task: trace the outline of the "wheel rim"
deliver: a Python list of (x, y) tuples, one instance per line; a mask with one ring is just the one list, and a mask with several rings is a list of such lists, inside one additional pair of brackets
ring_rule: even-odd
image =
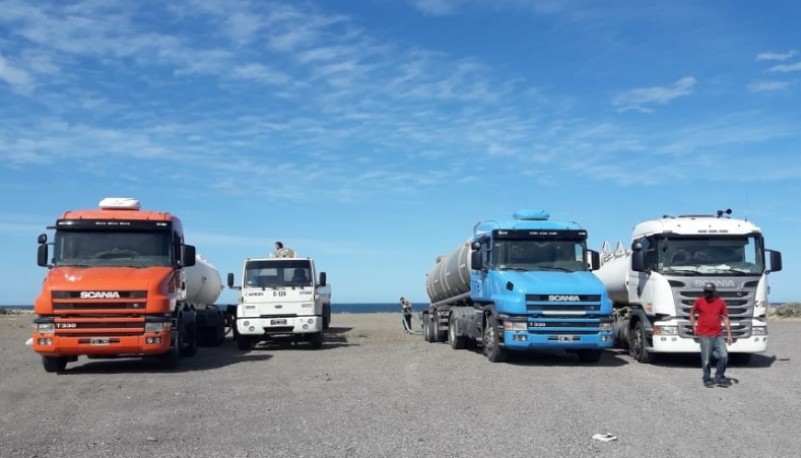
[(494, 331), (488, 319), (488, 322), (485, 328), (484, 337), (484, 345), (485, 353), (489, 354), (493, 352), (495, 347)]
[(640, 325), (635, 328), (635, 332), (633, 336), (632, 347), (633, 354), (638, 357), (641, 355), (644, 343), (642, 333), (642, 329)]

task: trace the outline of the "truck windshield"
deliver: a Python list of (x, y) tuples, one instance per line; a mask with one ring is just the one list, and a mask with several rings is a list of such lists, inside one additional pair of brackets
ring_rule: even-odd
[(282, 260), (254, 260), (246, 262), (244, 275), (245, 283), (245, 287), (272, 287), (295, 286), (311, 286), (311, 265), (309, 260), (292, 259)]
[(751, 236), (719, 237), (672, 237), (659, 240), (657, 244), (658, 253), (657, 258), (659, 271), (667, 273), (693, 275), (730, 275), (761, 274), (764, 269), (761, 238), (757, 236)]
[(586, 271), (588, 267), (585, 258), (585, 240), (516, 240), (504, 239), (494, 241), (492, 251), (492, 263), (494, 268), (500, 270), (543, 271), (553, 270), (569, 272)]
[(54, 266), (111, 267), (138, 267), (171, 266), (171, 233), (167, 231), (71, 231), (61, 230), (56, 232), (55, 239)]

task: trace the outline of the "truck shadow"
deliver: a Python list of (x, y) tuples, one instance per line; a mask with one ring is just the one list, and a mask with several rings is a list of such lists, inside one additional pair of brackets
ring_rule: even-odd
[(222, 345), (218, 347), (201, 347), (194, 357), (182, 359), (176, 368), (168, 369), (161, 366), (158, 358), (87, 359), (83, 357), (76, 362), (69, 364), (66, 370), (58, 374), (63, 376), (85, 374), (138, 373), (175, 373), (204, 371), (216, 369), (247, 362), (264, 361), (271, 359), (273, 355), (262, 353), (251, 353), (238, 351), (235, 342), (227, 341)]
[(603, 367), (617, 367), (629, 364), (630, 362), (611, 351), (603, 351), (600, 361), (592, 363), (580, 361), (576, 354), (563, 351), (543, 352), (510, 352), (507, 363), (512, 365), (531, 366), (594, 367), (598, 366)]
[(291, 338), (278, 338), (261, 342), (250, 351), (278, 350), (287, 351), (297, 350), (298, 351), (323, 351), (343, 347), (361, 346), (360, 344), (350, 342), (346, 334), (354, 328), (350, 327), (332, 327), (324, 331), (324, 337), (323, 346), (318, 349), (311, 349), (309, 342), (301, 340), (297, 342)]
[[(652, 364), (658, 366), (669, 367), (692, 368), (701, 368), (700, 354), (657, 354)], [(728, 368), (767, 368), (772, 366), (777, 360), (776, 355), (772, 355), (752, 354), (749, 361), (741, 361), (729, 354)], [(633, 363), (635, 361), (629, 356), (625, 350), (618, 350), (619, 354)], [(778, 361), (783, 361), (783, 359), (778, 359)]]

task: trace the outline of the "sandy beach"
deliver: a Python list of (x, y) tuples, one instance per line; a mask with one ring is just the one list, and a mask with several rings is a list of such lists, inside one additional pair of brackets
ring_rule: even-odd
[[(677, 357), (650, 366), (637, 363), (622, 351), (608, 350), (597, 365), (580, 364), (573, 354), (537, 353), (514, 358), (509, 363), (491, 364), (479, 351), (452, 350), (446, 343), (426, 343), (420, 335), (404, 335), (399, 312), (378, 314), (336, 314), (321, 351), (302, 345), (266, 345), (241, 353), (230, 340), (218, 348), (201, 348), (196, 358), (185, 359), (177, 370), (164, 371), (148, 360), (78, 360), (62, 374), (45, 374), (37, 355), (23, 344), (30, 332), (30, 316), (0, 316), (0, 457), (123, 456), (264, 457), (492, 456), (694, 456), (714, 450), (720, 456), (792, 456), (801, 445), (796, 429), (796, 414), (801, 408), (801, 361), (795, 357), (801, 341), (801, 322), (771, 321), (769, 352), (754, 357), (748, 366), (730, 368), (728, 374), (739, 382), (731, 388), (703, 389), (697, 357)], [(618, 439), (607, 443), (592, 439), (593, 434), (610, 432)]]

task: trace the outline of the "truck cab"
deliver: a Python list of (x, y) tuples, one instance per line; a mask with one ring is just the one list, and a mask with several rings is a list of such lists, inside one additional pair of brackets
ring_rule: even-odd
[[(182, 356), (193, 356), (197, 348), (194, 310), (186, 301), (185, 268), (195, 265), (196, 255), (194, 246), (185, 244), (181, 221), (171, 213), (141, 210), (138, 200), (126, 198), (108, 198), (101, 200), (99, 209), (67, 211), (56, 220), (54, 242), (49, 244), (47, 234), (39, 235), (38, 264), (48, 269), (39, 295), (34, 302), (33, 350), (41, 355), (44, 368), (47, 372), (59, 372), (82, 354), (92, 357), (161, 356), (167, 366), (174, 366)], [(49, 251), (51, 244), (54, 248), (51, 259)]]
[(313, 348), (320, 348), (323, 342), (324, 330), (329, 327), (331, 318), (330, 302), (331, 290), (324, 272), (317, 272), (313, 259), (300, 257), (270, 257), (244, 260), (241, 285), (236, 285), (233, 273), (228, 273), (228, 284), (230, 288), (239, 289), (241, 293), (236, 315), (236, 338), (239, 348), (243, 350), (250, 349), (261, 341), (283, 338), (290, 338), (294, 340), (308, 340)]
[(473, 236), (463, 245), (450, 254), (439, 258), (427, 277), (427, 291), (432, 303), (424, 313), (424, 335), (428, 341), (444, 340), (447, 329), (447, 339), (454, 348), (464, 348), (466, 340), (475, 341), (492, 362), (504, 360), (508, 351), (563, 350), (576, 353), (581, 361), (596, 362), (602, 356), (602, 350), (613, 345), (611, 314), (612, 304), (602, 284), (590, 271), (599, 266), (599, 254), (586, 247), (587, 232), (576, 223), (550, 221), (547, 213), (539, 211), (517, 211), (512, 221), (490, 221), (476, 225)]
[(782, 269), (781, 253), (766, 249), (761, 229), (752, 222), (729, 217), (731, 210), (712, 215), (698, 215), (668, 216), (643, 222), (635, 226), (629, 251), (619, 247), (613, 253), (604, 247), (604, 264), (597, 274), (605, 283), (615, 303), (616, 333), (617, 341), (628, 347), (635, 358), (642, 362), (650, 362), (657, 353), (699, 353), (699, 344), (689, 322), (689, 314), (695, 299), (701, 296), (704, 284), (710, 282), (716, 285), (718, 294), (727, 304), (734, 342), (728, 349), (731, 359), (746, 363), (751, 354), (767, 351), (768, 274)]

